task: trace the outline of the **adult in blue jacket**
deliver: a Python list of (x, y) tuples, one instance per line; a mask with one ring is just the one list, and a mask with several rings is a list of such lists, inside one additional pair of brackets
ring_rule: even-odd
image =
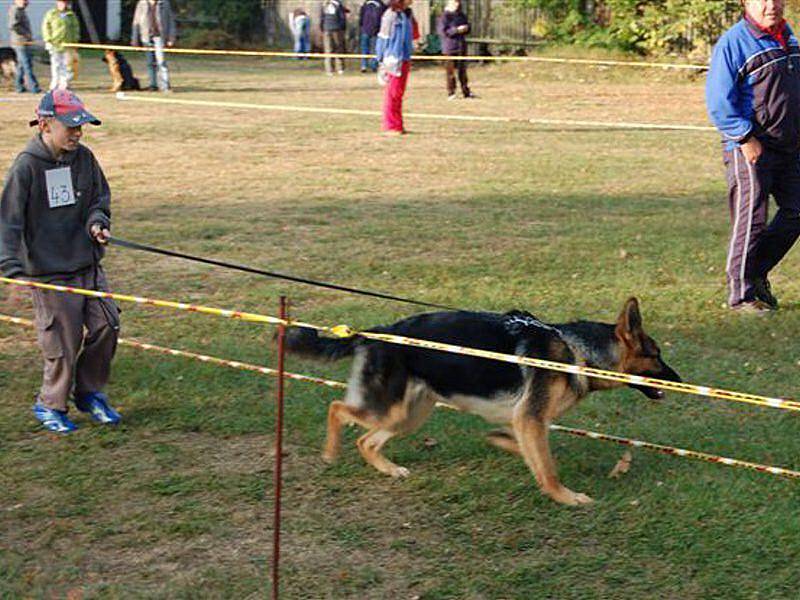
[[(722, 36), (714, 49), (706, 89), (707, 106), (711, 120), (722, 134), (724, 162), (727, 168), (730, 212), (733, 223), (726, 268), (729, 291), (728, 303), (734, 309), (759, 313), (777, 309), (778, 303), (771, 290), (768, 275), (791, 248), (800, 234), (800, 47), (792, 31), (784, 21), (784, 0), (743, 0), (745, 12), (742, 19)], [(767, 226), (769, 195), (774, 197), (779, 210)]]

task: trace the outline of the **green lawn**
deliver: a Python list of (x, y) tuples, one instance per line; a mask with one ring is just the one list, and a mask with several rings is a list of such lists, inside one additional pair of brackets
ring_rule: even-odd
[[(523, 308), (552, 323), (578, 318), (612, 321), (629, 295), (640, 298), (646, 329), (661, 343), (666, 359), (687, 381), (774, 396), (795, 396), (800, 362), (800, 265), (792, 252), (770, 278), (783, 308), (766, 318), (737, 315), (725, 309), (724, 267), (729, 225), (719, 141), (710, 133), (633, 131), (408, 119), (411, 134), (398, 140), (381, 137), (377, 118), (119, 102), (104, 89), (111, 83), (98, 57), (86, 53), (76, 90), (105, 124), (85, 135), (109, 177), (114, 196), (114, 232), (121, 237), (268, 268), (468, 308), (499, 310)], [(486, 445), (481, 435), (491, 427), (475, 417), (439, 410), (418, 434), (390, 443), (386, 454), (413, 472), (406, 481), (392, 481), (364, 464), (353, 445), (357, 430), (348, 430), (341, 462), (331, 467), (319, 461), (327, 403), (342, 393), (295, 382), (288, 385), (282, 583), (285, 598), (796, 598), (800, 485), (776, 477), (637, 450), (630, 473), (616, 481), (606, 476), (623, 451), (615, 445), (553, 433), (552, 444), (565, 485), (596, 498), (591, 508), (567, 509), (541, 496), (523, 461)], [(271, 549), (274, 380), (255, 375), (121, 347), (109, 391), (126, 422), (106, 431), (79, 418), (80, 431), (64, 439), (40, 432), (28, 409), (41, 373), (33, 332), (0, 323), (0, 597), (169, 598), (256, 598), (268, 594)], [(535, 65), (473, 66), (469, 73), (480, 100), (447, 102), (440, 69), (422, 67), (411, 74), (406, 110), (416, 112), (705, 125), (702, 79), (672, 72)], [(776, 465), (800, 469), (797, 415), (674, 394), (656, 404), (630, 389), (592, 396), (562, 420), (564, 424)], [(293, 285), (113, 248), (104, 262), (115, 291), (276, 315), (279, 294), (289, 295), (294, 317), (323, 324), (370, 326), (413, 313), (408, 306)], [(377, 110), (381, 93), (372, 76), (325, 77), (318, 62), (174, 59), (174, 98)], [(125, 337), (274, 366), (273, 329), (229, 320), (124, 304)], [(0, 101), (0, 167), (4, 172), (29, 136), (34, 100)], [(344, 380), (348, 363), (322, 365), (289, 357), (289, 370)], [(30, 317), (29, 305), (13, 305), (0, 288), (0, 313)], [(139, 77), (147, 78), (140, 57), (129, 57)]]

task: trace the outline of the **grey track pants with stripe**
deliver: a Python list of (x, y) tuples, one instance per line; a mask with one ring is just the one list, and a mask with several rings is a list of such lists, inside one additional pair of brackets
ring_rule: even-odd
[[(726, 269), (729, 290), (728, 303), (732, 306), (753, 299), (753, 282), (758, 278), (765, 278), (791, 248), (800, 234), (800, 153), (783, 153), (766, 148), (755, 165), (747, 163), (740, 148), (733, 151), (724, 151), (724, 162), (727, 168), (728, 197), (732, 226)], [(768, 225), (768, 199), (771, 194), (779, 207), (777, 213)]]

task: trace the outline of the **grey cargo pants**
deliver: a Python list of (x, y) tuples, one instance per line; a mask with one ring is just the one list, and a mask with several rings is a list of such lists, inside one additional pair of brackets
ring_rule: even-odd
[[(92, 298), (83, 296), (40, 289), (32, 290), (38, 341), (44, 357), (43, 383), (40, 392), (40, 400), (46, 407), (63, 411), (67, 409), (67, 400), (72, 392), (77, 395), (103, 390), (109, 379), (111, 362), (116, 350), (119, 326), (119, 310), (113, 300)], [(103, 269), (98, 266), (81, 273), (57, 278), (49, 282), (55, 284), (109, 292)]]

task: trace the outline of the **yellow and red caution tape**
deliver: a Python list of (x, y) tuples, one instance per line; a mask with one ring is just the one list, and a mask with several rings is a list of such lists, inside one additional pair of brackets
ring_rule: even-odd
[(339, 336), (352, 335), (359, 335), (366, 338), (402, 345), (408, 345), (495, 360), (602, 379), (628, 384), (641, 385), (677, 392), (787, 410), (800, 411), (800, 402), (781, 398), (775, 398), (726, 390), (680, 382), (676, 382), (577, 365), (557, 362), (529, 357), (522, 357), (484, 350), (389, 334), (366, 332), (347, 331), (340, 326), (329, 331)]
[[(482, 61), (505, 62), (529, 62), (607, 66), (615, 66), (670, 69), (702, 71), (708, 69), (708, 65), (679, 63), (667, 63), (636, 61), (529, 56), (486, 56), (474, 55), (460, 56), (416, 54), (412, 56), (412, 61)], [(200, 49), (165, 47), (164, 52), (178, 54), (209, 56), (273, 57), (318, 59), (331, 58), (356, 59), (376, 57), (372, 54), (346, 53), (301, 53), (282, 51)], [(150, 47), (103, 44), (68, 43), (63, 46), (82, 49), (111, 50), (141, 52), (153, 51)]]
[(633, 439), (629, 439), (602, 433), (577, 429), (553, 424), (549, 427), (554, 431), (558, 431), (577, 436), (616, 443), (622, 445), (650, 450), (669, 455), (695, 459), (707, 462), (752, 470), (796, 479), (800, 479), (800, 472), (788, 469), (704, 453), (697, 451), (658, 444)]
[[(125, 338), (121, 338), (117, 341), (122, 345), (172, 356), (187, 358), (210, 364), (258, 373), (264, 375), (277, 376), (278, 371), (271, 368), (240, 361), (229, 360), (216, 357), (137, 341)], [(286, 378), (339, 389), (346, 389), (346, 384), (336, 381), (299, 374), (283, 372)], [(34, 321), (0, 314), (0, 321), (29, 327), (34, 327)]]
[[(692, 450), (674, 447), (564, 426), (551, 424), (551, 430), (577, 436), (655, 451), (664, 454), (746, 469), (800, 480), (800, 472), (788, 469), (719, 456)], [(202, 362), (235, 369), (258, 373), (263, 375), (278, 376), (278, 371), (270, 368), (238, 361), (229, 360), (121, 338), (119, 344), (149, 351), (153, 351), (163, 354), (188, 358)], [(338, 389), (346, 389), (347, 385), (342, 382), (293, 373), (283, 372), (286, 378)], [(35, 324), (29, 320), (0, 314), (0, 321), (31, 327)], [(454, 408), (446, 404), (440, 405), (444, 407)]]
[(433, 341), (390, 334), (355, 330), (346, 325), (329, 327), (257, 314), (120, 294), (0, 277), (0, 282), (10, 284), (122, 301), (218, 316), (265, 324), (303, 327), (329, 333), (338, 337), (358, 336), (387, 343), (409, 346), (464, 355), (595, 378), (608, 380), (626, 384), (643, 385), (664, 390), (766, 407), (800, 412), (800, 402), (788, 399), (763, 396), (680, 382), (676, 382), (536, 358), (513, 355)]
[[(250, 322), (275, 325), (287, 324), (285, 320), (275, 317), (252, 313), (208, 307), (187, 303), (159, 300), (144, 297), (92, 290), (60, 285), (43, 283), (31, 281), (0, 277), (0, 282), (8, 284), (73, 294), (103, 299), (111, 299), (119, 301), (166, 308), (182, 311), (206, 314)], [(311, 324), (297, 323), (298, 326), (322, 330), (326, 329)]]

